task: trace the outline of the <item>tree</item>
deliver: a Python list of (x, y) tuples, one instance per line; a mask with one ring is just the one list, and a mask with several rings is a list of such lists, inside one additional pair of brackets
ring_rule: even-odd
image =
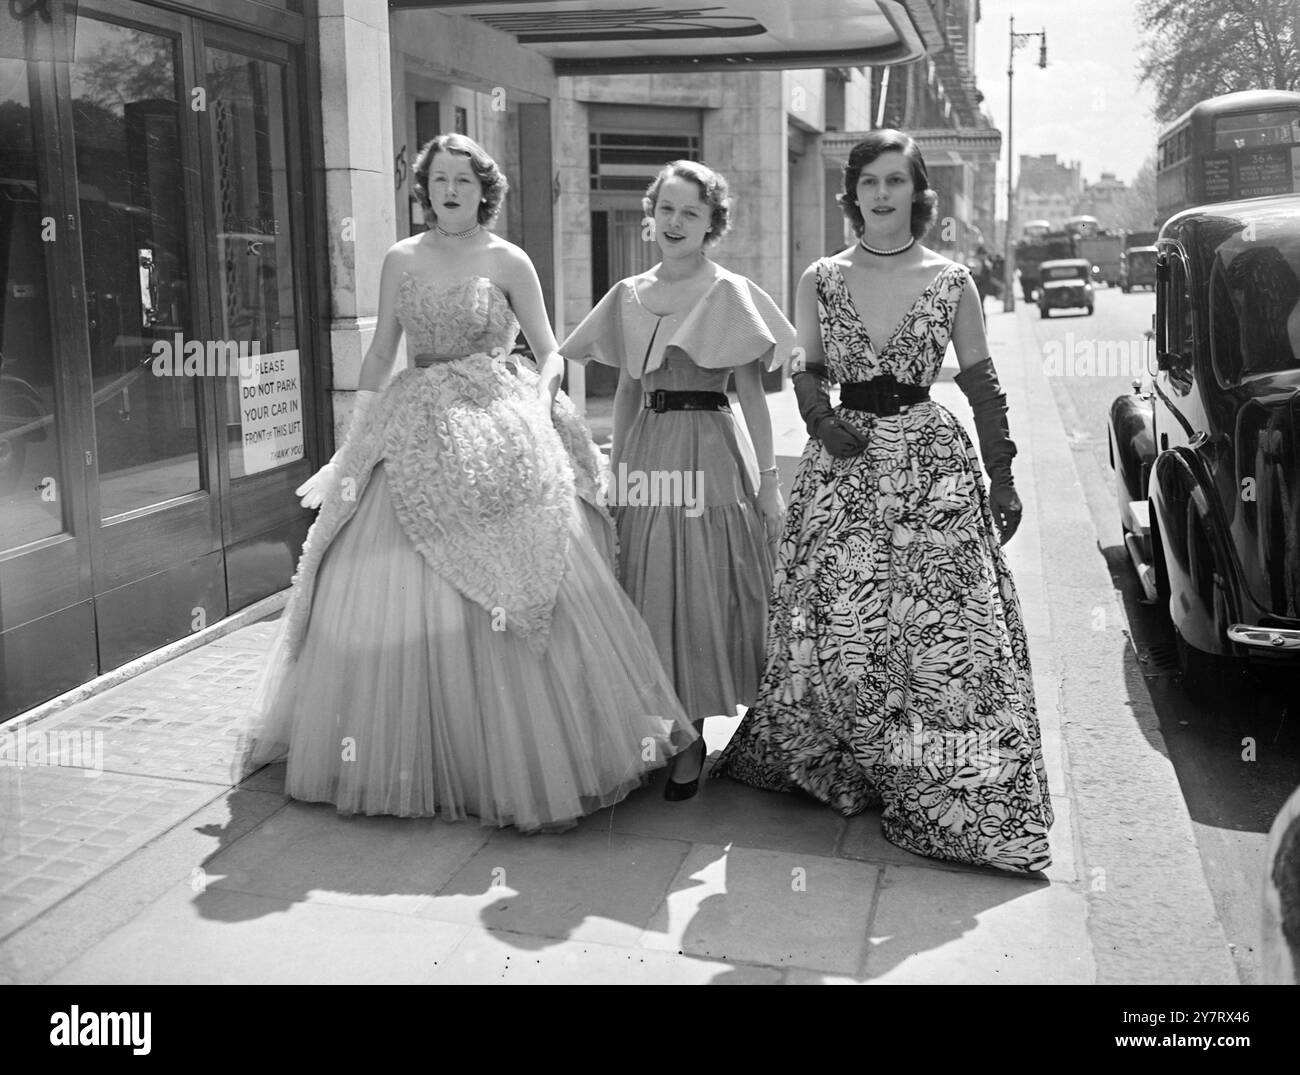
[(1156, 215), (1156, 159), (1153, 154), (1143, 163), (1136, 176), (1115, 207), (1115, 226), (1128, 231), (1147, 230), (1153, 228)]
[(1234, 91), (1265, 88), (1295, 90), (1300, 86), (1300, 7), (1295, 0), (1139, 0), (1138, 23), (1143, 36), (1143, 51), (1139, 59), (1140, 79), (1153, 85), (1157, 96), (1156, 119), (1164, 124), (1203, 99)]

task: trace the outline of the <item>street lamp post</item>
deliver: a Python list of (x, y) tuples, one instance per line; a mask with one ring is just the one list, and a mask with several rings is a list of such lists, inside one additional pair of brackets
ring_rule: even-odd
[(1011, 312), (1015, 310), (1015, 286), (1014, 230), (1015, 226), (1013, 173), (1014, 165), (1013, 144), (1013, 111), (1012, 100), (1015, 50), (1031, 38), (1040, 37), (1040, 49), (1039, 68), (1046, 68), (1046, 38), (1045, 29), (1039, 32), (1018, 33), (1014, 32), (1014, 16), (1010, 16), (1009, 34), (1008, 91), (1008, 112), (1007, 145), (1008, 152), (1006, 233), (1004, 237), (1004, 311)]

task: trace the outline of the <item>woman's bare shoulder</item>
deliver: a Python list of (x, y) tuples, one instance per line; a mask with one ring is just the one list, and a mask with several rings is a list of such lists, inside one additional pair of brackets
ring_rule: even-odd
[(962, 263), (946, 257), (927, 247), (920, 247), (923, 257), (919, 264), (925, 268), (937, 272), (946, 268), (957, 268), (969, 273), (966, 266)]
[(385, 253), (385, 263), (400, 263), (404, 265), (416, 260), (420, 244), (420, 236), (416, 235), (395, 242)]
[(533, 264), (527, 253), (519, 246), (493, 233), (489, 233), (486, 251), (495, 263), (505, 268), (519, 268)]

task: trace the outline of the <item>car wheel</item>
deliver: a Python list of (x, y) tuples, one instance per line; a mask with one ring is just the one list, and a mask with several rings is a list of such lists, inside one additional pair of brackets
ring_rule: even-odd
[(1204, 652), (1189, 644), (1175, 626), (1174, 631), (1178, 664), (1185, 694), (1192, 700), (1205, 699), (1214, 704), (1241, 698), (1245, 670), (1243, 662), (1235, 658)]

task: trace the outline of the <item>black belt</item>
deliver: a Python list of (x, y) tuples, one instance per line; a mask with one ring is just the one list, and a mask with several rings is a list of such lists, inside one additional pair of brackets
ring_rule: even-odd
[(660, 413), (672, 410), (694, 410), (717, 411), (730, 410), (728, 397), (724, 393), (701, 391), (672, 391), (660, 389), (644, 394), (644, 408)]
[(845, 408), (869, 412), (882, 416), (897, 415), (902, 407), (922, 402), (929, 399), (930, 391), (928, 386), (920, 386), (898, 382), (891, 374), (859, 382), (842, 383), (840, 387), (840, 402)]

